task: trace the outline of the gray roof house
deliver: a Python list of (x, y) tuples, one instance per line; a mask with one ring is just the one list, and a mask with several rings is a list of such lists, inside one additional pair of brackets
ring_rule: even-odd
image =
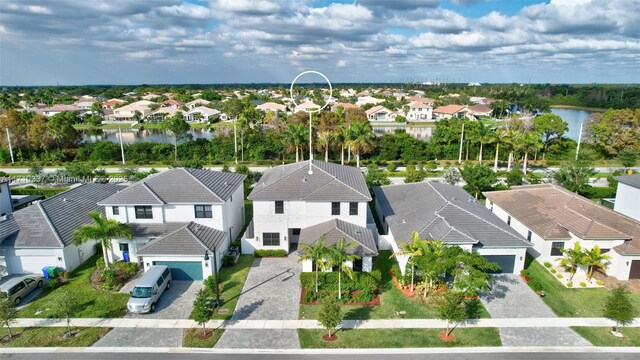
[(352, 254), (363, 256), (378, 256), (377, 246), (372, 233), (369, 229), (364, 229), (351, 223), (337, 219), (333, 219), (301, 230), (299, 241), (301, 243), (305, 243), (313, 247), (316, 242), (324, 235), (325, 239), (324, 246), (334, 245), (341, 239), (348, 243), (353, 243), (356, 245), (348, 248), (346, 252)]
[(409, 184), (384, 186), (374, 188), (375, 200), (378, 215), (387, 232), (379, 242), (379, 246), (396, 250), (400, 249), (398, 243), (405, 243), (411, 240), (412, 232), (417, 231), (422, 239), (438, 240), (451, 245), (458, 245), (468, 250), (477, 252), (502, 266), (504, 272), (518, 272), (523, 268), (526, 249), (532, 245), (517, 232), (501, 220), (460, 187), (434, 182), (422, 182)]
[(89, 257), (95, 253), (95, 243), (91, 242), (78, 246), (72, 245), (73, 235), (74, 230), (84, 224), (88, 224), (92, 221), (87, 214), (91, 211), (98, 211), (104, 215), (104, 208), (96, 204), (101, 200), (125, 188), (121, 185), (91, 183), (78, 186), (15, 212), (0, 221), (0, 246), (4, 254), (4, 265), (0, 259), (0, 264), (9, 273), (39, 272), (43, 266), (58, 266), (71, 271)]

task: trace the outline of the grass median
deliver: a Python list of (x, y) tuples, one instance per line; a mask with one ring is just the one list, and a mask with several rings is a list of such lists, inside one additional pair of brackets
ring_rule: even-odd
[(570, 327), (584, 338), (596, 346), (611, 347), (636, 347), (640, 346), (640, 328), (634, 327), (619, 327), (618, 331), (625, 335), (621, 338), (612, 335), (610, 327)]
[[(91, 345), (109, 332), (112, 328), (102, 328), (98, 327), (94, 328), (87, 327), (79, 328), (73, 328), (72, 331), (78, 333), (74, 336), (67, 339), (62, 338), (67, 331), (66, 327), (35, 327), (33, 328), (12, 328), (13, 340), (6, 342), (0, 342), (0, 347), (86, 347)], [(0, 328), (0, 338), (5, 338), (8, 334), (6, 327)]]
[(202, 336), (202, 329), (198, 329), (184, 329), (183, 336), (183, 347), (190, 348), (213, 348), (216, 344), (222, 335), (224, 331), (223, 329), (207, 329), (207, 335), (212, 334), (204, 339)]

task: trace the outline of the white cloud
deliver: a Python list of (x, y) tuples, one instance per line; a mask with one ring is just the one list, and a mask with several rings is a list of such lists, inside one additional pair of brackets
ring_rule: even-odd
[(348, 65), (348, 61), (341, 59), (336, 63), (337, 68), (338, 67), (347, 67)]

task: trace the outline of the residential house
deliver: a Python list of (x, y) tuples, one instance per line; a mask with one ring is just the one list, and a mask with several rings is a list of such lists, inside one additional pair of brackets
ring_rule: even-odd
[(386, 122), (395, 121), (397, 114), (383, 106), (378, 105), (371, 108), (365, 111), (367, 118), (370, 122)]
[(74, 105), (58, 104), (51, 107), (46, 107), (41, 109), (37, 109), (36, 112), (48, 117), (61, 113), (66, 112), (74, 112), (78, 113), (82, 110), (81, 108)]
[(152, 101), (160, 97), (161, 96), (153, 93), (149, 93), (141, 97), (142, 100)]
[(219, 117), (221, 113), (218, 109), (213, 109), (203, 106), (199, 106), (190, 110), (184, 114), (185, 121), (190, 122), (208, 122), (215, 119)]
[(635, 219), (636, 220), (640, 220), (640, 206), (639, 202), (640, 198), (640, 175), (630, 175), (613, 177), (618, 183), (613, 210), (620, 213)]
[[(74, 230), (82, 225), (93, 223), (88, 215), (89, 211), (98, 211), (104, 215), (103, 207), (97, 206), (97, 202), (123, 189), (123, 185), (89, 183), (78, 186), (2, 217), (0, 221), (0, 269), (4, 274), (41, 273), (41, 269), (46, 266), (56, 266), (62, 268), (66, 271), (72, 271), (96, 252), (96, 242), (90, 241), (82, 245), (77, 246), (72, 244)], [(8, 192), (3, 188), (3, 201)]]
[(486, 207), (529, 241), (534, 246), (527, 251), (541, 262), (556, 263), (562, 256), (561, 249), (573, 248), (575, 243), (579, 242), (581, 247), (591, 249), (597, 244), (603, 252), (612, 257), (605, 273), (620, 280), (640, 279), (640, 222), (589, 200), (554, 184), (542, 184), (540, 185), (518, 186), (506, 191), (486, 192)]
[(121, 105), (126, 104), (126, 101), (113, 98), (115, 99), (110, 99), (102, 103), (103, 110), (104, 109), (114, 110), (117, 106)]
[(9, 177), (0, 177), (0, 217), (7, 215), (12, 213), (14, 209), (12, 197), (10, 192), (9, 183), (14, 180)]
[(492, 113), (492, 109), (489, 107), (485, 105), (481, 104), (477, 104), (477, 105), (466, 106), (467, 116), (468, 117), (473, 120), (475, 119), (479, 119), (482, 117), (491, 117)]
[(245, 175), (200, 169), (175, 168), (150, 176), (99, 202), (99, 205), (104, 206), (107, 217), (129, 225), (133, 229), (134, 240), (113, 239), (109, 255), (114, 261), (128, 257), (131, 261), (142, 262), (145, 270), (152, 265), (169, 265), (176, 280), (202, 280), (213, 273), (213, 255), (219, 268), (222, 263), (222, 257), (228, 249), (231, 243), (242, 231), (244, 224), (244, 192), (243, 183)]
[[(489, 260), (499, 264), (503, 273), (519, 273), (524, 267), (526, 251), (531, 245), (516, 231), (508, 226), (460, 187), (431, 181), (407, 184), (383, 186), (374, 188), (376, 211), (385, 233), (379, 236), (378, 247), (396, 252), (400, 250), (400, 244), (409, 242), (412, 238), (412, 232), (417, 231), (421, 239), (439, 240), (449, 245), (457, 245), (468, 251), (476, 252)], [(401, 270), (405, 269), (408, 257), (399, 255), (398, 260)]]
[(357, 98), (356, 105), (358, 106), (362, 106), (366, 104), (377, 104), (381, 103), (385, 101), (384, 99), (377, 98), (367, 95), (365, 96), (360, 96)]
[[(374, 246), (376, 240), (375, 223), (367, 204), (371, 199), (363, 174), (356, 168), (312, 160), (267, 169), (248, 197), (253, 203), (253, 219), (242, 239), (242, 253), (252, 253), (258, 249), (281, 249), (286, 252), (295, 251), (300, 241), (311, 245), (323, 235), (328, 239), (326, 245), (330, 245), (342, 238), (359, 244), (352, 250), (363, 258), (350, 266), (365, 271), (371, 271), (372, 259), (378, 251)], [(313, 267), (311, 262), (304, 262), (302, 271), (310, 271)]]
[(142, 100), (114, 109), (113, 116), (114, 120), (119, 121), (132, 121), (136, 120), (136, 114), (139, 113), (140, 115), (140, 119), (145, 117), (152, 112), (150, 105), (155, 104), (155, 103), (151, 101), (147, 100)]
[(432, 105), (418, 101), (414, 101), (409, 104), (409, 110), (406, 114), (407, 120), (413, 122), (428, 121), (432, 120), (433, 113), (433, 109)]
[(161, 103), (160, 102), (161, 107), (168, 107), (177, 108), (179, 109), (186, 105), (184, 104), (186, 103), (173, 99), (169, 99), (165, 101)]
[(316, 104), (311, 101), (306, 101), (301, 103), (296, 106), (295, 107), (293, 111), (295, 113), (306, 110), (309, 111), (315, 111), (320, 110), (321, 106)]
[(204, 106), (206, 106), (210, 104), (210, 101), (203, 99), (197, 99), (190, 102), (188, 102), (184, 105), (189, 109), (193, 109), (197, 107)]
[(264, 103), (257, 106), (256, 105), (256, 110), (258, 110), (266, 113), (267, 112), (276, 112), (280, 111), (281, 112), (286, 112), (287, 110), (286, 106), (285, 105), (272, 102), (264, 102)]
[(91, 110), (91, 109), (93, 105), (97, 100), (94, 99), (90, 100), (83, 99), (72, 104), (75, 106), (81, 109), (82, 110)]
[(449, 119), (453, 117), (460, 118), (464, 117), (466, 114), (466, 107), (463, 105), (456, 105), (452, 104), (452, 105), (441, 106), (433, 109), (433, 115), (434, 119), (438, 120), (443, 119)]
[(332, 111), (336, 112), (338, 107), (342, 107), (345, 111), (348, 109), (354, 108), (358, 108), (360, 107), (350, 103), (344, 103), (338, 102), (340, 103), (336, 103), (331, 106), (331, 111)]
[(161, 107), (153, 111), (144, 118), (150, 122), (161, 122), (165, 120), (165, 118), (169, 117), (174, 116), (179, 113), (182, 113), (182, 110), (179, 108), (171, 106), (166, 107)]
[(426, 104), (431, 106), (432, 108), (435, 103), (435, 100), (430, 98), (427, 98), (419, 96), (412, 96), (407, 98), (407, 100), (411, 102), (418, 102)]

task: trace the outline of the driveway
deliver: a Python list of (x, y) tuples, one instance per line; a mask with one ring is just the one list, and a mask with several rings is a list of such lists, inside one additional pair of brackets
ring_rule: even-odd
[[(493, 276), (492, 287), (491, 291), (480, 295), (480, 299), (492, 318), (557, 318), (555, 314), (529, 286), (517, 275), (501, 274)], [(533, 327), (529, 328), (500, 328), (499, 330), (503, 346), (592, 346), (589, 342), (569, 328), (544, 328)]]
[[(301, 265), (298, 261), (298, 256), (292, 254), (286, 258), (261, 258), (255, 259), (247, 278), (231, 321), (252, 320), (297, 320), (299, 315), (300, 285), (299, 275), (301, 271)], [(226, 330), (216, 345), (216, 348), (251, 348), (274, 349), (300, 349), (296, 330), (286, 329), (273, 329), (271, 330)]]
[[(92, 345), (98, 347), (121, 347), (125, 346), (144, 347), (181, 347), (183, 329), (130, 328), (115, 328), (102, 338)], [(148, 314), (137, 314), (127, 313), (126, 318), (161, 319), (188, 319), (193, 307), (193, 302), (197, 293), (203, 286), (202, 282), (178, 281), (172, 281), (171, 288), (165, 291), (157, 302), (155, 312)]]

